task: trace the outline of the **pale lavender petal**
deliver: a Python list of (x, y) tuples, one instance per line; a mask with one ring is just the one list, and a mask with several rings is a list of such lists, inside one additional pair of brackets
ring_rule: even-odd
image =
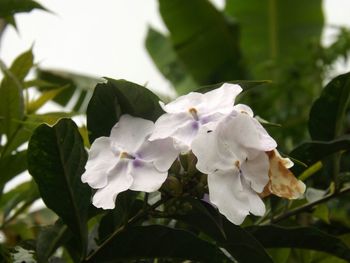
[(89, 153), (88, 160), (85, 167), (85, 171), (82, 176), (81, 179), (83, 183), (88, 183), (91, 187), (96, 189), (101, 188), (106, 186), (108, 173), (106, 172), (110, 169), (118, 162), (118, 156), (115, 156), (115, 153), (111, 149), (111, 140), (107, 137), (100, 137), (95, 140), (91, 146)]
[(229, 114), (232, 111), (234, 102), (236, 97), (242, 90), (240, 86), (236, 84), (224, 83), (221, 87), (208, 92), (204, 94), (204, 99), (205, 103), (203, 103), (199, 109), (199, 112), (217, 112)]
[(129, 172), (128, 165), (129, 167), (128, 160), (120, 160), (116, 166), (109, 172), (108, 179), (108, 184), (103, 188), (98, 189), (93, 197), (92, 201), (93, 205), (99, 208), (108, 209), (113, 209), (115, 206), (115, 201), (118, 194), (129, 189), (133, 182), (133, 179)]
[(241, 164), (241, 169), (244, 177), (250, 185), (250, 186), (255, 192), (260, 193), (262, 192), (269, 181), (269, 175), (268, 177), (269, 167), (269, 159), (266, 153), (265, 152), (261, 152), (259, 151), (257, 155), (254, 159), (249, 159)]
[(154, 130), (149, 139), (150, 141), (167, 138), (167, 137), (171, 137), (175, 132), (176, 134), (177, 129), (182, 126), (185, 125), (193, 120), (192, 116), (188, 113), (170, 114), (166, 113), (159, 117), (157, 121), (155, 123)]
[(234, 110), (240, 113), (244, 113), (249, 115), (251, 117), (255, 116), (254, 115), (254, 114), (251, 108), (248, 106), (244, 104), (238, 104), (233, 107)]
[(211, 129), (214, 125), (206, 125), (201, 128), (197, 136), (193, 141), (191, 146), (193, 154), (197, 157), (197, 162), (196, 166), (198, 170), (202, 172), (207, 174), (212, 173), (216, 170), (223, 170), (232, 169), (234, 165), (233, 159), (234, 159), (230, 152), (226, 148), (221, 146), (218, 135), (216, 131)]
[(220, 213), (224, 215), (228, 220), (237, 225), (241, 224), (249, 213), (249, 209), (251, 205), (249, 198), (247, 194), (246, 189), (240, 189), (241, 184), (239, 172), (231, 170), (231, 171), (220, 172), (208, 175), (208, 182), (210, 201), (212, 203), (218, 208)]
[(133, 182), (129, 189), (136, 191), (151, 192), (157, 191), (161, 186), (167, 178), (168, 172), (161, 172), (151, 163), (146, 162), (139, 160), (134, 160), (130, 171), (133, 178)]
[(152, 141), (146, 141), (137, 152), (136, 155), (138, 158), (143, 160), (147, 162), (152, 162), (159, 171), (164, 172), (168, 170), (177, 157), (180, 152), (174, 148), (173, 139), (169, 138), (165, 139), (158, 140)]
[(118, 122), (112, 129), (110, 137), (118, 147), (129, 153), (132, 153), (138, 149), (145, 140), (147, 136), (148, 136), (153, 132), (154, 126), (153, 122), (151, 121), (136, 117), (131, 116), (126, 114), (127, 115), (122, 115)]
[(199, 104), (203, 102), (203, 94), (195, 92), (190, 92), (189, 94), (178, 97), (177, 99), (167, 104), (162, 103), (160, 104), (165, 112), (170, 113), (187, 113), (190, 108), (196, 108)]

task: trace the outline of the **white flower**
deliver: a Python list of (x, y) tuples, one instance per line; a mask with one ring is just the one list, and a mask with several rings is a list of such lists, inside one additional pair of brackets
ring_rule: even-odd
[(210, 125), (202, 128), (192, 144), (192, 150), (198, 160), (196, 167), (201, 172), (208, 174), (208, 185), (210, 202), (217, 206), (220, 212), (235, 224), (241, 224), (246, 216), (250, 213), (261, 216), (265, 213), (265, 206), (258, 194), (262, 192), (269, 181), (269, 159), (265, 151), (273, 150), (277, 146), (275, 141), (270, 137), (260, 123), (252, 117), (252, 111), (248, 106), (242, 105), (236, 105), (234, 111), (228, 116), (220, 121), (212, 131)]
[(156, 122), (154, 131), (149, 140), (163, 139), (168, 137), (172, 137), (177, 147), (184, 153), (189, 151), (193, 140), (197, 134), (200, 127), (208, 123), (216, 122), (228, 114), (232, 111), (235, 98), (242, 90), (241, 86), (234, 84), (229, 84), (225, 83), (219, 88), (203, 94), (196, 92), (192, 92), (178, 98), (174, 101), (167, 104), (160, 102), (163, 109), (166, 113), (161, 116)]
[(152, 121), (134, 117), (127, 115), (122, 115), (118, 123), (113, 127), (109, 137), (101, 137), (95, 140), (90, 149), (87, 163), (85, 167), (86, 171), (82, 176), (82, 181), (89, 184), (93, 188), (98, 189), (93, 197), (92, 203), (97, 207), (105, 209), (113, 209), (115, 206), (115, 200), (118, 194), (129, 189), (137, 191), (153, 192), (159, 189), (167, 177), (168, 170), (178, 155), (178, 151), (174, 148), (172, 138), (157, 140), (151, 142), (147, 139), (153, 131), (154, 125)]

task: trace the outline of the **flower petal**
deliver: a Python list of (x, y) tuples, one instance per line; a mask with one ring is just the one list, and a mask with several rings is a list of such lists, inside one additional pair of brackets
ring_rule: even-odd
[(241, 168), (244, 177), (250, 184), (250, 186), (255, 192), (260, 193), (264, 190), (264, 187), (268, 184), (269, 180), (269, 161), (268, 157), (265, 152), (259, 152), (257, 156), (253, 159), (250, 159), (245, 162), (242, 163)]
[(95, 189), (105, 187), (107, 183), (108, 172), (107, 171), (113, 167), (117, 163), (118, 159), (112, 151), (111, 148), (111, 140), (107, 137), (100, 137), (95, 140), (91, 146), (89, 151), (89, 155), (88, 160), (85, 167), (85, 171), (82, 176), (81, 179), (83, 183), (88, 183), (91, 187)]
[(243, 113), (247, 114), (251, 117), (255, 116), (254, 115), (254, 114), (251, 108), (248, 106), (244, 104), (238, 104), (233, 107), (235, 111), (240, 112), (238, 113)]
[(133, 117), (127, 114), (121, 116), (118, 123), (112, 128), (110, 138), (115, 142), (116, 146), (121, 148), (129, 153), (135, 152), (141, 145), (145, 140), (145, 138), (153, 132), (154, 126), (153, 122), (148, 120), (136, 117)]
[(277, 145), (273, 138), (269, 136), (265, 130), (258, 121), (248, 115), (249, 114), (240, 113), (235, 116), (231, 115), (221, 121), (217, 128), (220, 132), (220, 137), (222, 137), (222, 140), (228, 142), (235, 142), (245, 148), (256, 149), (256, 150), (267, 151), (271, 150), (277, 146)]
[(130, 189), (136, 191), (153, 192), (158, 190), (167, 178), (168, 172), (161, 172), (157, 170), (155, 166), (151, 163), (146, 162), (139, 160), (134, 160), (130, 172), (134, 179)]
[(203, 173), (207, 174), (212, 173), (217, 170), (228, 170), (234, 167), (232, 154), (228, 151), (226, 147), (221, 147), (221, 144), (217, 143), (219, 138), (216, 130), (211, 130), (212, 125), (207, 125), (202, 127), (196, 137), (192, 143), (192, 153), (196, 156), (198, 160), (196, 165), (197, 169)]
[(268, 192), (283, 198), (293, 199), (297, 199), (302, 197), (305, 191), (306, 187), (304, 183), (296, 178), (291, 171), (286, 168), (287, 162), (285, 162), (284, 158), (280, 158), (276, 150), (267, 152), (269, 158), (270, 164), (269, 174), (270, 180), (266, 190), (269, 192), (264, 191), (263, 195), (267, 195)]
[[(229, 220), (233, 223), (238, 225), (242, 223), (250, 211), (255, 214), (260, 215), (264, 212), (264, 205), (260, 198), (247, 185), (242, 182), (239, 174), (238, 170), (233, 170), (229, 171), (221, 171), (217, 173), (211, 174), (208, 175), (208, 184), (209, 190), (210, 202), (217, 206), (220, 212)], [(240, 188), (241, 185), (244, 188)]]
[(179, 97), (175, 100), (167, 104), (160, 102), (160, 104), (164, 111), (168, 113), (187, 113), (190, 108), (195, 108), (200, 104), (203, 102), (203, 94), (196, 92), (191, 92), (186, 95), (185, 95)]
[(116, 166), (109, 172), (108, 179), (108, 184), (103, 188), (98, 189), (93, 197), (92, 201), (93, 205), (99, 208), (108, 209), (113, 209), (115, 206), (115, 202), (116, 198), (119, 193), (127, 190), (132, 185), (133, 179), (128, 171), (129, 161), (124, 160), (120, 160)]
[(163, 139), (172, 136), (177, 130), (180, 126), (186, 125), (186, 123), (191, 123), (192, 119), (190, 115), (186, 113), (172, 114), (164, 113), (166, 114), (161, 115), (155, 123), (154, 130), (149, 139), (151, 141), (159, 139)]
[(165, 139), (158, 140), (152, 141), (146, 141), (136, 153), (137, 157), (147, 162), (152, 162), (159, 171), (164, 172), (168, 170), (177, 157), (180, 152), (174, 148), (173, 141), (170, 137)]
[(232, 111), (234, 102), (236, 97), (242, 90), (240, 86), (236, 84), (224, 83), (221, 87), (208, 92), (204, 94), (204, 98), (205, 103), (201, 104), (199, 108), (197, 109), (201, 112), (212, 112), (229, 113)]

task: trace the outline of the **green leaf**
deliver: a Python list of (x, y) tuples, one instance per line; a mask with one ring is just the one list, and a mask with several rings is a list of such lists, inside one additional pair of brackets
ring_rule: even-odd
[(322, 33), (323, 25), (322, 0), (311, 0), (307, 1), (297, 0), (247, 0), (243, 1), (237, 0), (226, 0), (225, 12), (233, 18), (237, 20), (241, 30), (241, 46), (244, 56), (256, 78), (265, 77), (272, 71), (264, 71), (264, 75), (258, 73), (263, 63), (274, 60), (289, 62), (310, 54), (308, 45), (312, 40), (319, 41)]
[(272, 263), (271, 259), (259, 242), (250, 234), (242, 228), (233, 224), (219, 214), (217, 210), (207, 203), (194, 199), (185, 199), (181, 201), (185, 204), (188, 203), (191, 208), (186, 214), (174, 215), (171, 217), (182, 221), (201, 231), (215, 240), (219, 245), (223, 247), (238, 261), (244, 263), (256, 262), (265, 263)]
[(99, 241), (101, 242), (109, 236), (121, 226), (126, 224), (129, 219), (135, 215), (138, 211), (142, 209), (144, 204), (141, 200), (136, 199), (138, 192), (132, 191), (126, 191), (118, 194), (116, 202), (116, 208), (112, 210), (105, 215), (101, 218), (98, 230)]
[(73, 111), (81, 113), (85, 113), (87, 106), (88, 102), (92, 95), (94, 86), (101, 80), (98, 78), (64, 71), (50, 70), (46, 70), (38, 69), (37, 72), (38, 78), (35, 83), (40, 91), (44, 91), (65, 87), (65, 90), (57, 96), (55, 96), (54, 101), (59, 104)]
[(62, 92), (64, 91), (66, 87), (63, 87), (59, 88), (46, 91), (41, 92), (40, 96), (36, 100), (32, 101), (27, 104), (27, 113), (29, 114), (34, 113), (44, 105), (48, 102), (52, 100), (56, 97)]
[(119, 80), (107, 79), (107, 83), (101, 83), (97, 85), (88, 106), (87, 113), (87, 126), (90, 133), (89, 136), (91, 143), (97, 138), (103, 136), (109, 136), (112, 127), (118, 122), (119, 118), (122, 114), (129, 114), (136, 117), (139, 117), (155, 121), (163, 112), (159, 104), (159, 99), (157, 96), (147, 89), (134, 83), (123, 80)]
[(0, 189), (2, 189), (6, 183), (14, 177), (27, 169), (27, 151), (25, 150), (23, 151), (17, 152), (13, 154), (5, 156), (1, 158), (0, 159), (0, 172), (1, 170), (0, 179)]
[(51, 112), (43, 114), (31, 114), (26, 116), (23, 121), (19, 122), (19, 126), (17, 128), (16, 136), (13, 137), (11, 141), (7, 143), (6, 148), (6, 153), (9, 153), (15, 150), (24, 143), (28, 141), (34, 130), (41, 124), (45, 123), (49, 125), (54, 125), (58, 120), (62, 118), (66, 118), (74, 116), (74, 113), (58, 112)]
[(196, 82), (203, 85), (238, 79), (245, 79), (245, 73), (239, 47), (239, 36), (237, 24), (232, 21), (228, 21), (222, 13), (215, 9), (215, 8), (208, 0), (193, 0), (189, 1), (183, 0), (159, 0), (159, 6), (161, 15), (170, 33), (170, 37), (171, 41), (180, 61), (191, 75)]
[(311, 109), (309, 119), (309, 131), (313, 140), (320, 140), (325, 141), (334, 139), (343, 133), (343, 124), (346, 110), (349, 103), (350, 91), (350, 73), (340, 75), (330, 81), (322, 91), (321, 95), (314, 103)]
[(201, 262), (220, 263), (229, 261), (227, 257), (222, 253), (218, 247), (206, 241), (200, 239), (191, 233), (186, 231), (158, 225), (152, 225), (150, 226), (138, 226), (129, 228), (112, 238), (107, 246), (102, 247), (93, 257), (86, 261), (90, 263), (95, 262), (117, 262), (118, 260), (135, 259), (164, 258), (172, 258), (193, 260)]
[(59, 219), (55, 225), (45, 227), (41, 228), (37, 238), (36, 247), (36, 251), (39, 263), (43, 263), (48, 262), (48, 258), (53, 254), (58, 247), (68, 240), (69, 236), (69, 231), (66, 225), (62, 224), (62, 223)]
[(36, 2), (31, 0), (0, 0), (0, 7), (1, 5), (0, 13), (0, 17), (6, 18), (10, 16), (12, 16), (17, 13), (25, 12), (29, 12), (35, 9), (44, 10), (46, 10), (43, 6)]
[(24, 116), (24, 103), (22, 91), (22, 85), (19, 79), (9, 70), (4, 65), (0, 65), (4, 74), (4, 78), (0, 84), (0, 134), (6, 134), (8, 142), (11, 138), (11, 137), (18, 127), (18, 122), (22, 120)]
[(29, 72), (33, 66), (34, 60), (32, 49), (31, 49), (27, 51), (18, 56), (13, 63), (9, 69), (10, 72), (15, 75), (18, 80), (22, 83)]
[(84, 167), (87, 160), (87, 155), (84, 148), (83, 142), (76, 125), (72, 120), (66, 119), (62, 119), (57, 124), (52, 127), (42, 124), (35, 130), (29, 142), (28, 151), (28, 169), (38, 185), (40, 193), (45, 204), (57, 214), (77, 237), (80, 240), (82, 252), (84, 256), (87, 240), (87, 226), (88, 208), (90, 204), (91, 192), (89, 186), (81, 182), (81, 176), (84, 171)]
[(350, 248), (345, 245), (341, 240), (334, 236), (328, 234), (312, 227), (293, 227), (287, 228), (271, 225), (269, 226), (255, 226), (246, 228), (265, 248), (295, 248), (308, 249), (325, 252), (346, 260), (350, 261)]
[(21, 204), (22, 209), (26, 209), (35, 201), (40, 198), (39, 192), (37, 187), (33, 181), (28, 181), (30, 182), (25, 182), (17, 186), (13, 189), (7, 192), (1, 197), (0, 202), (0, 206), (4, 222), (9, 218), (11, 213), (15, 213), (15, 211), (18, 205)]
[[(326, 142), (320, 141), (314, 141), (306, 142), (302, 144), (293, 150), (289, 155), (293, 158), (301, 161), (307, 165), (312, 165), (317, 162), (335, 153), (346, 150), (350, 149), (350, 135), (346, 135), (331, 141)], [(296, 165), (296, 167), (292, 169), (299, 174), (303, 170), (306, 168), (301, 166)]]
[(158, 69), (173, 85), (178, 94), (185, 94), (191, 91), (195, 90), (198, 85), (186, 71), (184, 65), (180, 62), (169, 38), (165, 36), (161, 33), (152, 28), (149, 28), (147, 34), (145, 45), (148, 52)]

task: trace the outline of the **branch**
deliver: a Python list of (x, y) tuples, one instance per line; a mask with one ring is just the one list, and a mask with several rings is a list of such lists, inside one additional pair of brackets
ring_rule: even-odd
[(270, 223), (276, 223), (283, 220), (287, 218), (295, 215), (300, 213), (301, 212), (308, 210), (319, 204), (326, 202), (340, 195), (350, 192), (350, 187), (347, 187), (331, 194), (327, 195), (320, 199), (302, 206), (296, 208), (276, 216), (270, 219)]

